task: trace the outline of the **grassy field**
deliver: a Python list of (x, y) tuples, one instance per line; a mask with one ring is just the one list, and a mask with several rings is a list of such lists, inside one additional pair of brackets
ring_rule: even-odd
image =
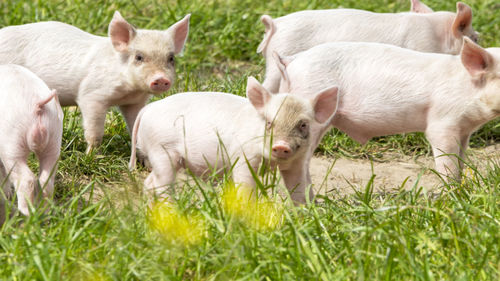
[[(123, 120), (117, 110), (108, 113), (105, 138), (99, 153), (86, 155), (79, 110), (65, 109), (62, 153), (56, 183), (56, 199), (47, 212), (38, 209), (29, 219), (13, 213), (0, 230), (0, 280), (298, 280), (500, 280), (500, 159), (492, 159), (480, 173), (473, 165), (463, 182), (445, 184), (439, 193), (427, 193), (427, 187), (400, 183), (395, 193), (379, 193), (372, 182), (353, 194), (323, 197), (320, 204), (298, 207), (263, 199), (257, 204), (237, 204), (227, 179), (191, 180), (176, 187), (175, 204), (152, 205), (142, 193), (142, 180), (145, 170), (129, 174), (127, 167), (130, 151), (130, 139)], [(384, 12), (408, 11), (410, 0), (355, 0), (282, 1), (274, 0), (212, 1), (194, 0), (174, 1), (140, 0), (132, 1), (41, 0), (37, 1), (0, 1), (0, 26), (51, 20), (64, 21), (94, 34), (105, 35), (114, 10), (119, 10), (126, 19), (140, 28), (163, 29), (188, 13), (192, 14), (189, 37), (184, 53), (177, 63), (178, 80), (169, 94), (182, 91), (221, 91), (244, 95), (246, 76), (253, 75), (263, 81), (264, 59), (255, 52), (264, 32), (258, 17), (264, 13), (276, 17), (298, 10), (345, 7)], [(412, 155), (428, 155), (431, 148), (420, 133), (379, 138), (361, 146), (334, 129), (323, 141), (317, 152), (325, 155), (376, 158), (388, 151)], [(485, 47), (500, 46), (500, 4), (496, 1), (469, 0), (474, 12), (474, 28), (482, 34), (481, 43)], [(473, 135), (471, 146), (479, 147), (500, 142), (500, 125), (493, 121)], [(455, 2), (431, 0), (424, 2), (435, 10), (455, 10)], [(279, 190), (271, 174), (258, 186), (274, 194)]]

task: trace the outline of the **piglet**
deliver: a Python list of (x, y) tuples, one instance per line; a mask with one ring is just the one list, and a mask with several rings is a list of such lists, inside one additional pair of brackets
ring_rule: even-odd
[[(233, 181), (244, 186), (256, 186), (251, 171), (256, 171), (263, 160), (270, 162), (271, 167), (277, 165), (294, 202), (306, 202), (306, 188), (310, 183), (306, 178), (305, 157), (311, 146), (310, 125), (325, 123), (335, 113), (337, 102), (337, 87), (332, 87), (322, 90), (306, 98), (285, 94), (272, 95), (252, 77), (249, 77), (246, 90), (247, 98), (225, 93), (201, 92), (176, 94), (148, 105), (140, 112), (133, 130), (131, 158), (129, 168), (134, 169), (136, 160), (136, 147), (151, 166), (152, 171), (145, 181), (145, 188), (160, 194), (174, 181), (176, 172), (182, 167), (187, 168), (197, 176), (215, 170), (220, 172), (232, 170)], [(311, 190), (309, 197), (314, 196)]]
[(188, 34), (190, 14), (164, 31), (136, 29), (121, 16), (119, 12), (115, 12), (108, 29), (109, 37), (95, 36), (70, 25), (59, 22), (42, 22), (23, 25), (6, 27), (0, 30), (0, 63), (13, 63), (22, 65), (31, 70), (47, 83), (50, 88), (56, 89), (62, 106), (78, 105), (82, 113), (88, 152), (101, 143), (104, 132), (104, 123), (107, 110), (112, 106), (118, 105), (130, 130), (140, 109), (144, 106), (152, 94), (159, 94), (168, 90), (175, 81), (175, 55), (181, 53)]
[[(0, 104), (2, 115), (0, 122), (0, 172), (1, 182), (5, 182), (4, 189), (8, 194), (8, 189), (13, 185), (17, 195), (18, 208), (22, 214), (29, 215), (28, 201), (34, 204), (39, 182), (44, 198), (51, 198), (53, 194), (54, 182), (61, 145), (63, 113), (55, 91), (51, 91), (43, 81), (29, 70), (21, 66), (10, 64), (0, 66)], [(38, 179), (27, 165), (27, 158), (32, 151), (39, 160), (40, 173)]]
[[(373, 137), (400, 133), (417, 132), (424, 132), (432, 147), (437, 171), (442, 174), (458, 180), (462, 164), (456, 157), (463, 158), (472, 133), (485, 123), (500, 116), (500, 48), (483, 49), (468, 38), (464, 38), (464, 43), (459, 55), (434, 54), (418, 52), (386, 44), (345, 42), (322, 44), (291, 57), (283, 58), (276, 56), (277, 65), (284, 75), (280, 89), (305, 98), (313, 97), (314, 93), (326, 85), (337, 84), (339, 88), (339, 106), (336, 114), (331, 120), (330, 125), (340, 129), (355, 140), (363, 144)], [(314, 147), (329, 127), (317, 129), (313, 128)]]
[(261, 20), (265, 26), (265, 35), (257, 50), (263, 54), (266, 59), (266, 68), (264, 86), (274, 93), (279, 89), (280, 74), (272, 58), (272, 53), (276, 52), (283, 56), (289, 56), (323, 43), (343, 41), (356, 42), (376, 42), (390, 44), (419, 51), (454, 54), (459, 54), (464, 35), (477, 41), (477, 34), (472, 27), (472, 12), (470, 7), (460, 2), (457, 3), (457, 13), (447, 12), (434, 12), (429, 8), (418, 1), (412, 1), (412, 13), (376, 13), (360, 10), (351, 9), (307, 10), (294, 13), (275, 19), (267, 15), (262, 15)]

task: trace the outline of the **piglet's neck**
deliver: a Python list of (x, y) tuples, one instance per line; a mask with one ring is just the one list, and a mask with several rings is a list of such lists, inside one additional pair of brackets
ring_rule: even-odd
[[(244, 150), (250, 149), (250, 145), (252, 151), (258, 151), (262, 152), (262, 158), (267, 159), (269, 158), (270, 154), (265, 152), (266, 151), (265, 146), (269, 146), (270, 139), (270, 135), (267, 135), (266, 128), (266, 122), (251, 104), (249, 102), (243, 106), (240, 111), (235, 114), (233, 131), (235, 136), (239, 136), (239, 144), (247, 148)], [(244, 132), (242, 135), (242, 129)]]

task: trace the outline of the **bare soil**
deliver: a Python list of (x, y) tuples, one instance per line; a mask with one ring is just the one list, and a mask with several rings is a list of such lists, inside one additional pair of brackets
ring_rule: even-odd
[[(422, 156), (417, 158), (394, 153), (388, 153), (383, 155), (381, 161), (374, 162), (369, 160), (340, 158), (314, 157), (311, 163), (310, 170), (316, 193), (323, 194), (327, 193), (340, 194), (352, 193), (356, 190), (360, 191), (364, 189), (374, 175), (373, 186), (376, 191), (389, 191), (399, 189), (405, 181), (404, 188), (409, 189), (417, 183), (419, 187), (423, 187), (430, 191), (442, 187), (443, 182), (437, 174), (432, 170), (434, 167), (434, 158)], [(477, 167), (480, 172), (485, 170), (492, 162), (499, 165), (500, 161), (500, 143), (479, 149), (468, 149), (468, 163)], [(466, 168), (464, 171), (464, 176), (470, 176), (471, 170)]]

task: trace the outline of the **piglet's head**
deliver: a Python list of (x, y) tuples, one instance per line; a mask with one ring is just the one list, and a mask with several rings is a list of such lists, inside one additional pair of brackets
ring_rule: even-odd
[(116, 11), (110, 23), (108, 32), (112, 44), (116, 52), (118, 52), (122, 59), (126, 69), (122, 72), (126, 81), (132, 89), (157, 94), (167, 91), (175, 81), (175, 56), (182, 51), (188, 35), (190, 14), (165, 30), (145, 30), (137, 29), (130, 24)]
[(480, 93), (480, 99), (492, 113), (491, 119), (500, 116), (500, 67), (499, 63), (500, 59), (500, 48), (491, 48), (485, 49), (471, 41), (470, 39), (464, 37), (464, 41), (460, 56), (462, 63), (469, 74), (473, 83)]
[(305, 99), (297, 96), (284, 93), (276, 94), (270, 94), (254, 77), (249, 77), (247, 84), (247, 96), (249, 100), (261, 117), (266, 126), (267, 133), (271, 136), (271, 144), (265, 146), (271, 148), (270, 154), (273, 160), (279, 161), (285, 161), (292, 160), (305, 154), (311, 145), (310, 130), (312, 123), (318, 123), (323, 124), (329, 121), (335, 112), (337, 107), (337, 87), (332, 87), (324, 90), (315, 95), (313, 99)]

